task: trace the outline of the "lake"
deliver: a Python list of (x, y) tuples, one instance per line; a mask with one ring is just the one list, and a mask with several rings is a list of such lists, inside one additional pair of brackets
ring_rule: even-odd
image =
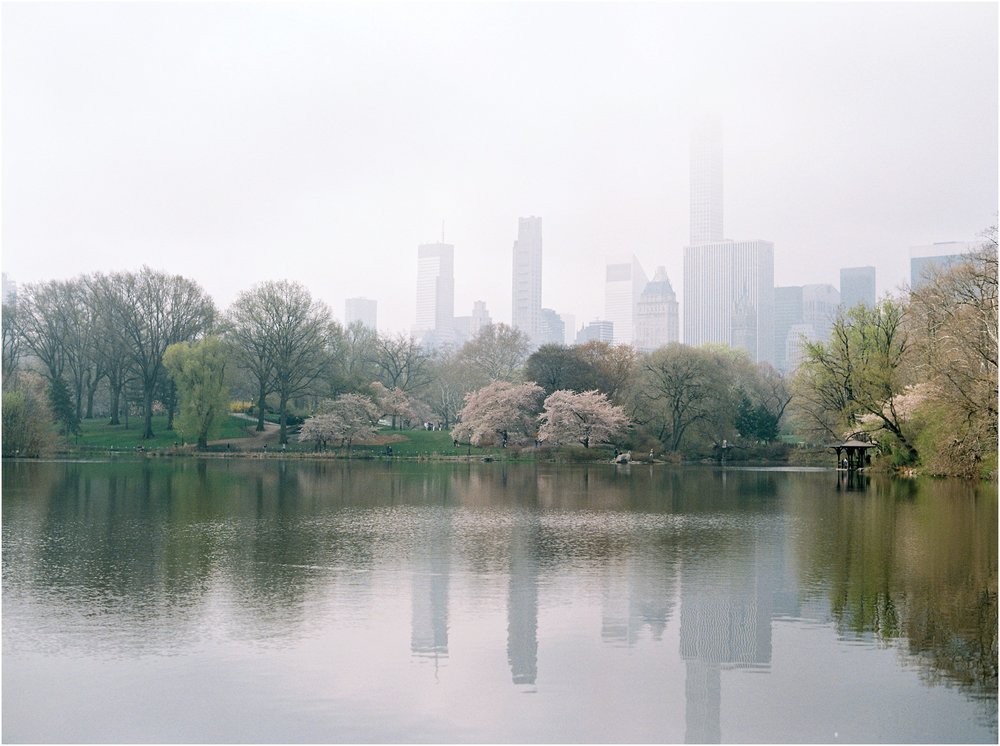
[(997, 742), (997, 485), (951, 481), (903, 481), (818, 470), (747, 469), (699, 467), (241, 459), (149, 459), (100, 462), (4, 462), (2, 477), (2, 734), (4, 742)]

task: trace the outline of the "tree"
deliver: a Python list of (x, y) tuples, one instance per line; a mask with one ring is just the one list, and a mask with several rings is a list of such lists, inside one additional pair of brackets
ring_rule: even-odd
[(484, 385), (491, 381), (514, 381), (527, 358), (530, 342), (529, 338), (521, 331), (500, 322), (483, 327), (475, 337), (465, 343), (459, 351), (458, 356), (471, 381)]
[(707, 420), (715, 412), (715, 404), (728, 394), (728, 381), (722, 376), (722, 368), (710, 350), (671, 343), (641, 358), (638, 398), (643, 402), (640, 420), (669, 452), (678, 452), (685, 436), (692, 427)]
[(379, 381), (388, 389), (399, 389), (408, 393), (419, 391), (429, 383), (429, 357), (412, 337), (400, 334), (393, 336), (378, 335), (375, 340), (373, 361), (378, 374)]
[(326, 350), (330, 313), (325, 304), (313, 298), (302, 284), (282, 280), (264, 282), (241, 294), (230, 309), (228, 335), (235, 349), (238, 363), (252, 374), (258, 384), (258, 430), (263, 430), (263, 414), (268, 393), (276, 393), (279, 400), (280, 443), (287, 444), (287, 420), (289, 403), (294, 397), (309, 393), (328, 369)]
[(606, 395), (597, 391), (577, 393), (571, 391), (561, 390), (551, 394), (545, 399), (542, 414), (538, 417), (541, 424), (538, 435), (540, 440), (558, 443), (578, 442), (588, 449), (593, 442), (599, 444), (609, 442), (623, 435), (629, 426), (629, 421), (622, 407), (611, 404)]
[(342, 445), (350, 449), (354, 440), (365, 440), (373, 438), (377, 433), (376, 424), (379, 414), (376, 405), (368, 397), (353, 393), (339, 395), (336, 400), (324, 402), (322, 411), (304, 422), (299, 435), (300, 442), (314, 442), (316, 450), (324, 450), (330, 441), (340, 440)]
[(2, 378), (4, 382), (9, 381), (18, 368), (22, 352), (22, 337), (16, 321), (16, 303), (3, 304), (0, 314), (0, 325), (2, 325)]
[(163, 356), (169, 344), (195, 339), (210, 330), (215, 319), (216, 311), (213, 301), (198, 284), (179, 275), (169, 275), (145, 266), (137, 273), (122, 273), (113, 278), (112, 283), (116, 290), (113, 300), (112, 317), (114, 328), (121, 336), (135, 377), (142, 390), (144, 422), (142, 439), (153, 438), (152, 418), (155, 396), (163, 371)]
[(876, 430), (887, 430), (899, 441), (909, 461), (916, 462), (918, 454), (907, 433), (897, 402), (910, 383), (905, 364), (910, 345), (904, 325), (904, 307), (888, 297), (871, 308), (859, 304), (835, 320), (830, 340), (804, 344), (805, 358), (797, 371), (798, 388), (803, 398), (803, 407), (816, 423), (828, 428), (832, 425), (843, 430), (830, 432), (836, 438), (861, 426), (865, 417)]
[(362, 392), (379, 375), (374, 363), (377, 332), (357, 320), (346, 327), (333, 320), (328, 331), (328, 353), (330, 364), (326, 377), (331, 395), (335, 396), (341, 393)]
[(2, 431), (0, 435), (3, 457), (37, 457), (47, 450), (50, 440), (49, 431), (52, 421), (52, 415), (45, 391), (46, 383), (41, 377), (33, 373), (19, 374), (16, 383), (11, 385), (5, 380), (5, 389), (2, 395)]
[(911, 358), (916, 378), (932, 388), (933, 392), (917, 410), (928, 423), (927, 445), (931, 447), (927, 463), (934, 472), (975, 476), (984, 460), (994, 460), (997, 448), (998, 257), (997, 250), (997, 227), (993, 226), (985, 232), (983, 243), (960, 262), (944, 271), (933, 273), (922, 286), (911, 291), (906, 323), (914, 341)]
[(623, 398), (628, 385), (635, 375), (639, 357), (639, 353), (629, 345), (615, 345), (595, 340), (573, 348), (580, 359), (589, 365), (596, 376), (594, 384), (586, 388), (595, 388), (605, 393), (613, 402)]
[(466, 395), (465, 404), (459, 415), (460, 421), (452, 431), (453, 439), (466, 441), (476, 446), (498, 444), (505, 448), (509, 444), (520, 444), (534, 439), (537, 434), (536, 416), (543, 393), (541, 387), (533, 383), (513, 383), (505, 381), (495, 381)]
[(180, 398), (180, 413), (175, 426), (178, 433), (187, 439), (195, 440), (199, 449), (206, 448), (209, 439), (216, 436), (229, 413), (229, 400), (225, 377), (227, 352), (221, 339), (214, 335), (195, 342), (181, 342), (170, 345), (164, 353), (164, 366), (176, 384)]
[(556, 344), (547, 344), (540, 347), (529, 356), (524, 367), (524, 378), (539, 384), (548, 395), (560, 390), (582, 391), (597, 388), (603, 383), (603, 379), (581, 347), (568, 347)]
[(131, 281), (131, 275), (121, 274), (106, 275), (98, 273), (89, 277), (90, 295), (95, 314), (94, 354), (102, 371), (107, 379), (110, 399), (110, 425), (119, 425), (122, 408), (122, 395), (127, 385), (134, 382), (135, 374), (130, 365), (131, 359), (127, 342), (118, 325), (116, 309), (125, 304), (126, 284)]
[(58, 426), (60, 435), (66, 436), (80, 434), (80, 420), (76, 413), (76, 409), (68, 386), (62, 378), (56, 378), (48, 381), (48, 399), (53, 418)]
[(382, 417), (387, 416), (391, 418), (391, 428), (396, 429), (398, 424), (402, 429), (402, 422), (413, 418), (414, 414), (410, 398), (399, 388), (388, 389), (380, 382), (375, 381), (369, 386), (374, 398), (375, 406), (379, 409), (379, 414), (376, 420)]
[(457, 420), (464, 403), (465, 396), (472, 387), (456, 353), (450, 349), (446, 348), (436, 352), (429, 363), (429, 374), (430, 382), (423, 392), (422, 400), (426, 403), (432, 414), (444, 429), (449, 429)]

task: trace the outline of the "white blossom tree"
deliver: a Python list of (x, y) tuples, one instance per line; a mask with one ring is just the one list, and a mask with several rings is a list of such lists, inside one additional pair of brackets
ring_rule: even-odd
[(368, 440), (377, 434), (376, 424), (379, 414), (378, 409), (369, 397), (358, 394), (342, 394), (332, 401), (327, 401), (319, 414), (309, 418), (303, 424), (298, 438), (303, 442), (314, 442), (316, 450), (324, 450), (331, 441), (338, 441), (349, 450), (354, 440)]
[(459, 415), (460, 422), (452, 431), (453, 440), (466, 441), (476, 446), (498, 444), (505, 448), (510, 444), (519, 444), (533, 440), (537, 432), (536, 417), (544, 390), (535, 383), (513, 383), (505, 381), (495, 381), (466, 395), (465, 404)]
[(391, 417), (391, 429), (402, 428), (402, 422), (406, 420), (412, 420), (415, 415), (414, 409), (411, 401), (407, 394), (400, 388), (388, 388), (380, 382), (375, 381), (370, 386), (376, 405), (379, 410), (379, 417)]
[(538, 436), (540, 440), (557, 443), (578, 442), (588, 449), (590, 445), (610, 442), (624, 434), (630, 423), (622, 407), (612, 404), (604, 393), (594, 390), (578, 393), (567, 390), (557, 390), (545, 399), (543, 412), (538, 418), (541, 425)]

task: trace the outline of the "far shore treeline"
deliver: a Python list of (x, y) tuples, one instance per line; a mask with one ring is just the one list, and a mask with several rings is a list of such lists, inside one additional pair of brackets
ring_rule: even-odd
[(877, 443), (875, 463), (921, 473), (995, 478), (997, 463), (997, 234), (995, 226), (985, 232), (982, 246), (918, 286), (839, 313), (829, 339), (804, 343), (798, 370), (786, 377), (742, 351), (720, 346), (691, 347), (675, 342), (649, 353), (596, 341), (574, 346), (546, 345), (532, 351), (525, 334), (504, 324), (489, 325), (461, 346), (427, 350), (407, 334), (380, 334), (358, 323), (346, 327), (334, 320), (328, 307), (297, 282), (266, 280), (244, 291), (223, 311), (194, 280), (145, 267), (133, 272), (97, 273), (25, 285), (2, 311), (3, 456), (38, 456), (74, 440), (85, 421), (120, 430), (131, 422), (137, 441), (154, 439), (154, 423), (176, 433), (176, 438), (206, 448), (234, 412), (247, 417), (248, 431), (264, 432), (269, 420), (278, 423), (277, 443), (299, 449), (350, 448), (392, 430), (432, 429), (446, 431), (451, 445), (469, 448), (503, 448), (606, 458), (609, 450), (669, 461), (711, 459), (787, 461), (803, 449), (820, 448), (854, 435)]

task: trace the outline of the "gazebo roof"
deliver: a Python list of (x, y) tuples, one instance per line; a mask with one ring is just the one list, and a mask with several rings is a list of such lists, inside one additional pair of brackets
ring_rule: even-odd
[(850, 439), (841, 443), (832, 445), (829, 447), (836, 449), (841, 448), (872, 448), (877, 447), (877, 444), (861, 441), (854, 439)]

